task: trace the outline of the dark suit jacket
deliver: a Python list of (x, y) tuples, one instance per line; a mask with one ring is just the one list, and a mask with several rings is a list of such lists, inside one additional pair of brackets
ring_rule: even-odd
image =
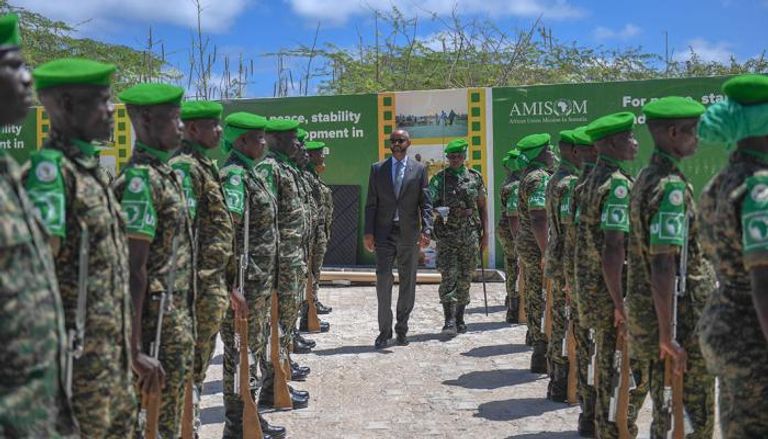
[(426, 167), (409, 156), (405, 169), (400, 194), (395, 194), (392, 179), (392, 161), (389, 159), (373, 164), (370, 171), (367, 201), (365, 208), (365, 234), (373, 234), (376, 241), (384, 240), (389, 236), (397, 208), (399, 207), (400, 236), (403, 243), (416, 243), (422, 231), (432, 234), (432, 206), (428, 188), (428, 179)]

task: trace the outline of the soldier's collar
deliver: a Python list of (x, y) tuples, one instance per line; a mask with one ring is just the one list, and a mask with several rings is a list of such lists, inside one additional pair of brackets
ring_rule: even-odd
[(257, 165), (256, 161), (249, 157), (244, 154), (236, 149), (233, 149), (232, 152), (237, 158), (245, 164), (248, 169), (252, 169)]
[(190, 149), (204, 156), (205, 157), (210, 158), (209, 154), (210, 154), (212, 150), (204, 147), (198, 143), (190, 140), (185, 139), (183, 142)]
[(457, 176), (463, 175), (466, 171), (466, 167), (462, 164), (459, 168), (455, 169), (448, 167), (446, 168), (446, 172), (450, 173)]
[(560, 167), (565, 169), (573, 173), (577, 173), (579, 172), (578, 168), (575, 164), (564, 158), (562, 158), (560, 163)]
[(656, 148), (653, 154), (658, 157), (663, 161), (667, 161), (669, 162), (676, 167), (678, 166), (681, 160), (681, 159), (674, 156), (658, 148)]
[(768, 153), (746, 148), (739, 148), (737, 151), (751, 157), (755, 158), (764, 164), (768, 164)]
[(135, 143), (135, 149), (142, 152), (146, 153), (151, 156), (155, 158), (163, 163), (167, 163), (170, 159), (173, 154), (169, 151), (165, 151), (153, 148), (137, 140)]
[(584, 173), (590, 170), (595, 168), (596, 164), (595, 162), (589, 162), (585, 161), (582, 165)]
[(95, 157), (98, 153), (97, 148), (90, 143), (79, 139), (71, 139), (72, 144), (84, 155), (88, 157)]
[(604, 154), (598, 154), (598, 163), (601, 162), (611, 166), (608, 167), (615, 167), (623, 170), (626, 163), (625, 161), (619, 160)]

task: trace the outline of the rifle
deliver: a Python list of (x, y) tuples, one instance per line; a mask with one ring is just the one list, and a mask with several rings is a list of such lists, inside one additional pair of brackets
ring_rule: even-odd
[(68, 330), (65, 375), (65, 389), (68, 397), (72, 398), (72, 392), (74, 360), (81, 358), (84, 348), (85, 326), (87, 299), (87, 280), (89, 268), (89, 231), (85, 223), (80, 222), (81, 233), (78, 257), (78, 284), (77, 307), (75, 319), (75, 328)]
[(596, 359), (595, 331), (595, 330), (590, 327), (588, 336), (590, 343), (589, 348), (590, 362), (588, 366), (587, 379), (587, 385), (595, 387)]
[[(165, 312), (170, 311), (170, 306), (174, 293), (174, 288), (178, 242), (175, 236), (172, 241), (172, 251), (170, 268), (166, 280), (167, 284), (166, 291), (160, 294), (157, 322), (154, 341), (150, 343), (149, 353), (154, 359), (158, 360), (161, 343), (162, 325)], [(159, 435), (158, 427), (160, 414), (161, 396), (161, 392), (155, 392), (142, 394), (142, 402), (140, 414), (139, 413), (140, 424), (145, 420), (144, 439), (157, 439)]]
[(630, 436), (628, 422), (629, 394), (630, 381), (629, 358), (627, 349), (626, 332), (626, 327), (622, 323), (617, 330), (617, 340), (614, 355), (612, 381), (613, 392), (610, 401), (608, 420), (617, 424), (619, 439), (628, 439)]
[(243, 438), (263, 439), (263, 434), (260, 424), (257, 405), (252, 396), (250, 389), (250, 356), (248, 348), (248, 322), (247, 318), (235, 318), (235, 324), (236, 332), (235, 343), (239, 358), (239, 364), (237, 370), (235, 385), (235, 393), (240, 395), (244, 403), (243, 416)]
[(194, 412), (193, 389), (192, 377), (190, 376), (185, 385), (185, 394), (183, 406), (181, 429), (181, 439), (193, 439), (195, 430), (194, 425)]
[[(667, 437), (671, 439), (683, 439), (686, 434), (693, 431), (685, 413), (683, 397), (683, 388), (684, 378), (683, 374), (678, 375), (673, 373), (673, 361), (668, 355), (665, 360), (663, 400), (663, 407), (667, 414), (671, 414), (671, 425)], [(673, 296), (673, 306), (671, 318), (671, 335), (672, 343), (676, 342), (677, 336), (678, 300), (685, 295), (686, 290), (688, 255), (688, 235), (689, 217), (686, 212), (684, 227), (684, 240), (680, 255), (677, 275), (675, 281), (675, 290)]]
[(314, 291), (314, 280), (312, 270), (313, 270), (312, 261), (313, 255), (310, 250), (308, 259), (308, 271), (307, 284), (305, 289), (305, 293), (307, 304), (307, 330), (314, 333), (321, 331), (320, 319), (319, 319), (315, 302)]
[(517, 286), (519, 302), (518, 303), (518, 319), (519, 323), (523, 324), (527, 322), (527, 317), (525, 297), (525, 271), (522, 264), (518, 261), (518, 266), (519, 268), (518, 273)]
[(567, 399), (568, 403), (574, 404), (578, 402), (577, 392), (578, 372), (578, 366), (576, 349), (575, 330), (576, 330), (574, 322), (571, 316), (571, 306), (566, 303), (565, 310), (565, 315), (567, 320), (566, 333), (563, 342), (563, 350), (562, 355), (568, 358), (569, 369), (568, 370)]
[(278, 312), (279, 312), (277, 291), (273, 290), (271, 297), (271, 319), (269, 343), (270, 347), (270, 359), (274, 372), (274, 407), (281, 409), (292, 409), (293, 405), (292, 399), (287, 386), (288, 376), (285, 367), (287, 360), (281, 352), (280, 343), (280, 333), (281, 331)]

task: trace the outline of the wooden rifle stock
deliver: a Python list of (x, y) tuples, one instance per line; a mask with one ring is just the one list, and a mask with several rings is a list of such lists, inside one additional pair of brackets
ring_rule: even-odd
[(159, 423), (160, 411), (161, 395), (160, 391), (155, 393), (144, 393), (142, 396), (142, 407), (146, 407), (146, 422), (145, 426), (144, 439), (158, 439), (159, 435)]
[(193, 439), (194, 435), (194, 413), (193, 400), (192, 377), (190, 377), (185, 384), (185, 393), (182, 418), (181, 433), (182, 439)]
[(247, 318), (235, 318), (235, 328), (240, 340), (239, 353), (239, 382), (234, 384), (239, 386), (239, 392), (244, 404), (243, 413), (243, 423), (242, 425), (244, 438), (262, 439), (263, 437), (256, 403), (253, 398), (250, 387), (250, 366), (248, 346), (248, 322)]
[(271, 348), (270, 357), (274, 373), (274, 407), (278, 409), (293, 409), (292, 399), (288, 389), (288, 379), (283, 361), (280, 354), (279, 319), (279, 311), (277, 290), (272, 292), (271, 301), (271, 324), (270, 339)]
[(321, 331), (320, 319), (319, 319), (316, 306), (314, 294), (313, 275), (312, 270), (313, 268), (311, 264), (312, 254), (310, 253), (308, 260), (310, 261), (308, 265), (308, 273), (305, 298), (307, 302), (307, 328), (309, 332), (315, 333)]

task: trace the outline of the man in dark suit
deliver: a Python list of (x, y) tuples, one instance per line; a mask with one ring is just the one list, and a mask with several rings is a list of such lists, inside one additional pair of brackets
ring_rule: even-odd
[(392, 317), (391, 304), (393, 279), (392, 268), (395, 258), (398, 262), (399, 288), (395, 328), (398, 344), (407, 346), (408, 319), (414, 305), (419, 246), (423, 247), (429, 244), (432, 228), (432, 207), (428, 191), (428, 179), (426, 167), (407, 155), (407, 150), (410, 145), (409, 133), (404, 130), (395, 130), (390, 137), (390, 146), (392, 157), (372, 165), (369, 178), (368, 194), (365, 210), (365, 230), (364, 243), (367, 250), (375, 253), (376, 259), (379, 335), (374, 343), (377, 349), (387, 347), (392, 337)]

